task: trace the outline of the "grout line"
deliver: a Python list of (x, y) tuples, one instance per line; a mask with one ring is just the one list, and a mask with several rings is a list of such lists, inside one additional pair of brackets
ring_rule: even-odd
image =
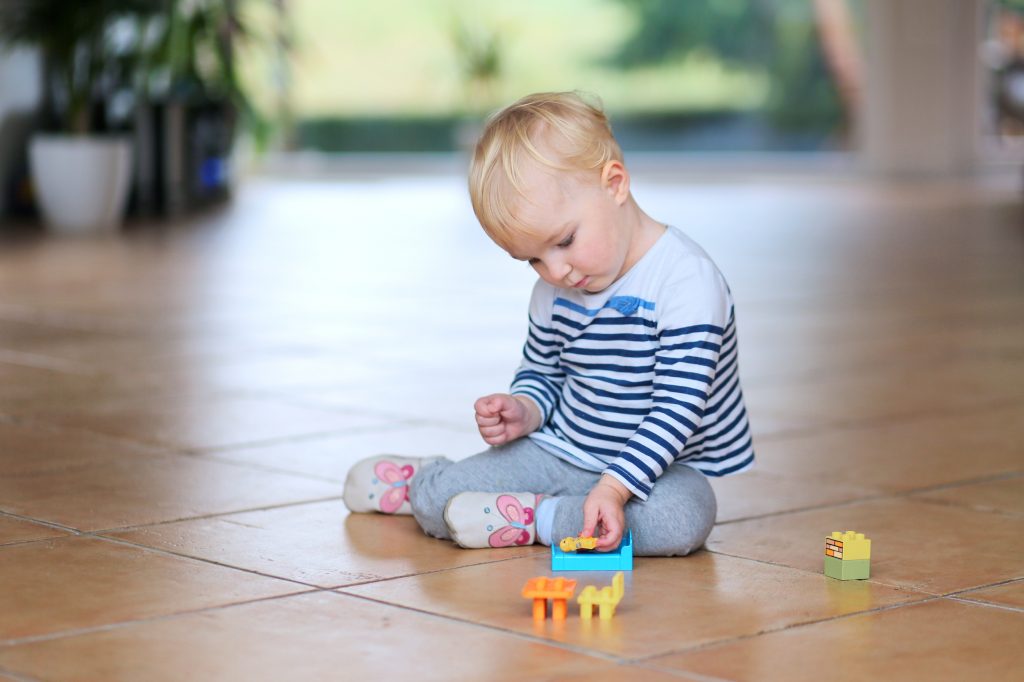
[(105, 528), (78, 532), (84, 535), (94, 535), (127, 532), (184, 522), (212, 519), (239, 514), (274, 510), (333, 501), (342, 500), (342, 495), (319, 498), (315, 498), (260, 507), (254, 507), (195, 516), (185, 517), (129, 526)]
[[(54, 522), (44, 520), (7, 511), (0, 510), (0, 516), (4, 516), (9, 517), (39, 525), (67, 532), (74, 535), (79, 535), (83, 533), (77, 529)], [(54, 538), (38, 538), (38, 540), (49, 539), (56, 539)], [(30, 540), (25, 542), (31, 542), (36, 540)], [(10, 543), (13, 544), (21, 544), (19, 543)]]
[(255, 570), (224, 563), (210, 559), (176, 552), (157, 547), (142, 544), (119, 538), (94, 535), (94, 539), (144, 550), (155, 554), (180, 558), (234, 570), (270, 579), (278, 580), (297, 585), (318, 590), (329, 589), (313, 584), (286, 577), (266, 574)]
[(539, 556), (544, 557), (547, 552), (539, 552), (534, 555), (530, 555), (489, 560), (451, 566), (430, 570), (391, 576), (387, 576), (355, 583), (350, 583), (329, 588), (336, 591), (343, 591), (351, 588), (387, 582), (402, 579), (437, 574), (466, 568), (496, 564), (513, 561), (532, 559)]
[(17, 682), (40, 682), (40, 678), (31, 677), (24, 673), (20, 673), (4, 667), (0, 665), (0, 674), (4, 675), (13, 679)]
[(1024, 577), (1016, 577), (994, 583), (967, 588), (943, 595), (949, 597), (956, 597), (959, 595), (979, 590), (1005, 586), (1019, 582), (1024, 582)]
[(190, 450), (184, 450), (173, 453), (179, 456), (190, 457), (206, 461), (210, 461), (243, 467), (268, 473), (280, 473), (315, 481), (340, 485), (344, 482), (344, 478), (332, 478), (327, 476), (253, 462), (232, 459), (218, 455), (219, 452), (228, 452), (228, 450), (209, 452)]
[[(753, 562), (764, 565), (796, 571), (810, 575), (824, 575), (821, 570), (812, 570), (751, 557), (744, 556), (718, 550), (704, 548), (707, 552), (718, 555)], [(941, 593), (934, 593), (912, 588), (896, 583), (885, 582), (874, 577), (860, 581), (865, 583), (893, 589), (899, 591), (932, 598), (947, 596)]]
[(805, 438), (832, 431), (854, 431), (867, 430), (880, 426), (884, 426), (923, 422), (949, 416), (970, 416), (1024, 404), (1024, 395), (979, 404), (972, 408), (944, 409), (918, 411), (900, 415), (878, 417), (855, 420), (838, 420), (816, 425), (799, 426), (759, 435), (755, 434), (755, 441), (784, 441)]
[[(652, 659), (647, 659), (637, 664), (658, 672), (678, 675), (684, 679), (693, 680), (697, 682), (737, 682), (731, 678), (723, 678), (711, 676), (689, 670), (674, 668), (669, 668), (659, 665)], [(672, 654), (659, 654), (660, 657)]]
[(964, 598), (958, 597), (949, 597), (948, 600), (958, 602), (976, 605), (979, 606), (1004, 610), (1016, 613), (1024, 613), (1024, 608), (1016, 607), (1009, 605)]
[(981, 590), (994, 588), (1021, 583), (1024, 583), (1024, 577), (1019, 577), (985, 585), (972, 587), (942, 595), (949, 599), (971, 603), (979, 605), (1009, 610), (1016, 612), (1024, 612), (1024, 608), (1008, 605), (968, 598), (960, 595), (967, 595)]
[[(844, 508), (867, 502), (893, 498), (902, 498), (911, 497), (924, 493), (952, 489), (959, 487), (1008, 480), (1024, 476), (1024, 472), (1014, 471), (983, 476), (899, 491), (885, 491), (840, 502), (824, 503), (733, 519), (716, 523), (715, 525), (723, 525), (771, 518), (798, 513), (825, 509)], [(951, 503), (942, 505), (978, 511), (988, 511)], [(792, 480), (788, 475), (772, 473), (772, 476), (786, 480)], [(1019, 519), (1020, 515), (1007, 512), (995, 512)], [(929, 503), (934, 501), (923, 499), (913, 499), (914, 502)]]
[[(974, 504), (967, 504), (954, 500), (935, 499), (923, 498), (915, 498), (913, 501), (945, 508), (961, 509), (975, 512), (1000, 516), (1011, 519), (1024, 520), (1024, 513), (1004, 510), (981, 506)], [(968, 483), (963, 485), (972, 485)]]
[(398, 604), (363, 595), (344, 592), (344, 595), (377, 604), (412, 612), (447, 621), (459, 623), (507, 635), (534, 643), (538, 643), (580, 654), (625, 665), (631, 664), (633, 659), (624, 658), (595, 649), (589, 649), (558, 641), (539, 635), (526, 633), (481, 622), (421, 609), (406, 605)]
[(12, 364), (17, 366), (41, 369), (83, 376), (98, 376), (99, 372), (89, 365), (70, 360), (40, 354), (4, 349), (0, 349), (0, 362)]
[(319, 589), (311, 589), (296, 592), (216, 605), (147, 617), (126, 620), (101, 625), (76, 628), (40, 635), (36, 635), (5, 640), (0, 640), (0, 653), (5, 649), (40, 642), (69, 638), (114, 630), (137, 625), (173, 619), (185, 616), (227, 609), (252, 604), (294, 597), (303, 595), (330, 591)]
[(512, 557), (448, 567), (427, 571), (390, 576), (379, 576), (367, 579), (358, 579), (354, 582), (346, 582), (330, 585), (320, 585), (278, 575), (263, 572), (194, 555), (153, 546), (121, 538), (90, 534), (82, 535), (134, 547), (165, 555), (197, 561), (243, 572), (266, 578), (284, 581), (319, 590), (338, 591), (356, 587), (456, 570), (458, 569), (533, 558), (532, 556)]
[(874, 614), (915, 606), (943, 599), (943, 597), (937, 595), (914, 601), (888, 605), (871, 609), (824, 618), (785, 625), (748, 634), (668, 651), (636, 659), (640, 661), (649, 662), (656, 658), (676, 654), (693, 652), (708, 649), (722, 647), (765, 635), (806, 628), (825, 623)]

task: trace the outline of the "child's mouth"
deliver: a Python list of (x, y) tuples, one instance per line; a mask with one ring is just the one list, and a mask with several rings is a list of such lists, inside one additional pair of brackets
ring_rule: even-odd
[(573, 288), (581, 288), (586, 285), (589, 281), (589, 277), (584, 277), (584, 278), (578, 281), (577, 283), (573, 284)]

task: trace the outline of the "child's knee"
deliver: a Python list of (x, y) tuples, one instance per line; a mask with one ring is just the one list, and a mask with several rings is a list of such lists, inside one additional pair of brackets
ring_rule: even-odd
[(715, 523), (717, 512), (717, 504), (714, 492), (704, 475), (693, 470), (687, 473), (685, 485), (679, 490), (673, 490), (674, 495), (671, 503), (665, 504), (665, 499), (660, 501), (665, 505), (658, 513), (656, 537), (645, 542), (639, 537), (635, 539), (637, 552), (649, 556), (685, 556), (698, 550), (704, 545)]

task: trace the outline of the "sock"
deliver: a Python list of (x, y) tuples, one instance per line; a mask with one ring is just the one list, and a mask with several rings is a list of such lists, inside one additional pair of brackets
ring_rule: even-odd
[(536, 510), (536, 540), (542, 544), (550, 546), (552, 542), (551, 536), (556, 509), (559, 499), (554, 497), (544, 497), (538, 504)]

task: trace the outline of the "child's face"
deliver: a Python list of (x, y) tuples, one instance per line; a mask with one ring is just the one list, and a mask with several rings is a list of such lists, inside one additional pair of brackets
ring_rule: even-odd
[(523, 172), (524, 196), (515, 206), (518, 218), (529, 229), (518, 235), (507, 250), (515, 259), (528, 260), (541, 278), (559, 288), (578, 288), (590, 293), (597, 293), (608, 287), (629, 269), (632, 234), (624, 207), (629, 197), (628, 176), (620, 161), (610, 161), (599, 174), (595, 171), (592, 175), (570, 174), (531, 164)]

